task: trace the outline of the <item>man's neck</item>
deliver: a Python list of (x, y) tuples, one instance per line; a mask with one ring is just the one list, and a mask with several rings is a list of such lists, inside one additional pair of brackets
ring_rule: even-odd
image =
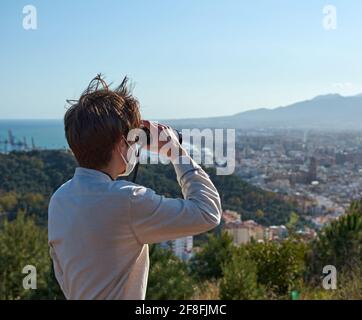
[(107, 167), (101, 168), (100, 167), (99, 171), (103, 172), (103, 173), (108, 175), (112, 180), (116, 180), (116, 178), (120, 175), (121, 171), (120, 170), (120, 166), (118, 165), (112, 164), (114, 165), (108, 165)]
[(116, 178), (117, 177), (113, 177), (111, 174), (104, 170), (98, 170), (110, 177), (112, 181), (113, 179), (113, 182)]

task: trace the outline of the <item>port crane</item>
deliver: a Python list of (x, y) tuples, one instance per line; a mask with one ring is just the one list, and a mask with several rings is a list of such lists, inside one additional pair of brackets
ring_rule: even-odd
[(33, 137), (31, 137), (31, 145), (28, 144), (26, 137), (25, 138), (24, 136), (22, 140), (16, 138), (13, 133), (11, 129), (8, 130), (8, 135), (7, 137), (3, 139), (0, 136), (0, 152), (5, 153), (7, 153), (11, 151), (27, 151), (36, 149), (36, 147), (35, 142)]

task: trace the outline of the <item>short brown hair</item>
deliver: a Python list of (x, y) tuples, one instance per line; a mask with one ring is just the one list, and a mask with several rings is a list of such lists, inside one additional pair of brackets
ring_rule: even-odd
[(112, 91), (100, 75), (97, 75), (90, 83), (88, 87), (82, 94), (79, 100), (67, 100), (71, 105), (64, 115), (64, 123), (66, 139), (80, 166), (93, 169), (99, 169), (104, 167), (110, 162), (115, 145), (119, 142), (122, 137), (127, 137), (128, 132), (132, 129), (140, 126), (140, 117), (139, 104), (136, 98), (133, 97), (127, 83), (129, 78), (125, 77), (120, 85)]

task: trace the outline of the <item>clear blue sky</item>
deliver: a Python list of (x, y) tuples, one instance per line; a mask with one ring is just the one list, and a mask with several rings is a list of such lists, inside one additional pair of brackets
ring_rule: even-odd
[[(322, 94), (336, 92), (348, 95), (362, 93), (362, 0), (309, 1), (275, 0), (254, 1), (230, 0), (122, 0), (61, 0), (3, 0), (0, 5), (0, 73), (0, 118), (61, 118), (64, 114), (66, 98), (76, 98), (95, 74), (99, 72), (104, 73), (109, 81), (117, 82), (127, 73), (135, 83), (134, 92), (141, 102), (143, 117), (155, 119), (227, 115), (259, 107), (276, 107)], [(25, 31), (22, 26), (23, 6), (31, 3), (37, 8), (38, 20), (38, 30)], [(322, 9), (328, 3), (337, 7), (337, 30), (327, 31), (322, 26), (323, 15)]]

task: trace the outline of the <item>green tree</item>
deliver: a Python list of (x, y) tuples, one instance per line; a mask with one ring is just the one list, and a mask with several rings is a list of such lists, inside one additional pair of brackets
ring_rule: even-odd
[(171, 251), (161, 248), (156, 245), (150, 245), (150, 266), (146, 298), (152, 300), (173, 300), (190, 299), (194, 292), (194, 285), (191, 277), (189, 276), (186, 264), (174, 255)]
[(297, 242), (290, 240), (279, 243), (275, 242), (257, 243), (251, 243), (245, 246), (246, 253), (248, 258), (255, 262), (257, 269), (257, 273), (258, 283), (264, 286), (272, 297), (279, 296), (283, 296), (288, 294), (289, 290), (293, 289), (302, 279), (304, 269), (305, 243)]
[(16, 206), (18, 202), (18, 195), (14, 192), (9, 192), (0, 196), (0, 212), (4, 211), (5, 212), (9, 212), (13, 210)]
[(299, 215), (293, 211), (294, 212), (291, 212), (288, 223), (286, 224), (287, 230), (288, 228), (289, 233), (294, 233), (296, 229), (297, 225), (299, 221)]
[(231, 259), (222, 267), (223, 273), (223, 277), (220, 283), (220, 299), (225, 300), (245, 300), (260, 299), (264, 297), (264, 288), (257, 283), (257, 268), (255, 263), (246, 255), (244, 250), (240, 249), (235, 249)]
[[(59, 293), (59, 288), (56, 294), (57, 283), (51, 277), (52, 268), (48, 252), (47, 237), (46, 230), (37, 226), (32, 218), (26, 218), (24, 212), (19, 212), (16, 219), (11, 222), (5, 220), (0, 230), (0, 299), (30, 299), (36, 297), (38, 293), (42, 292), (41, 298), (56, 298)], [(27, 275), (22, 273), (23, 268), (28, 265), (36, 266), (37, 276), (37, 290), (27, 290), (23, 288), (23, 278)]]
[(205, 243), (201, 248), (200, 252), (196, 253), (194, 257), (190, 260), (190, 266), (192, 274), (196, 276), (197, 279), (202, 280), (217, 279), (222, 277), (223, 273), (222, 268), (225, 263), (230, 260), (232, 256), (233, 244), (232, 238), (226, 232), (222, 232), (218, 235), (209, 234)]
[(362, 262), (362, 200), (352, 203), (348, 214), (341, 217), (324, 228), (319, 234), (317, 239), (313, 242), (311, 251), (308, 257), (308, 279), (319, 278), (325, 265), (334, 265), (339, 272), (355, 272), (356, 268), (361, 268)]

